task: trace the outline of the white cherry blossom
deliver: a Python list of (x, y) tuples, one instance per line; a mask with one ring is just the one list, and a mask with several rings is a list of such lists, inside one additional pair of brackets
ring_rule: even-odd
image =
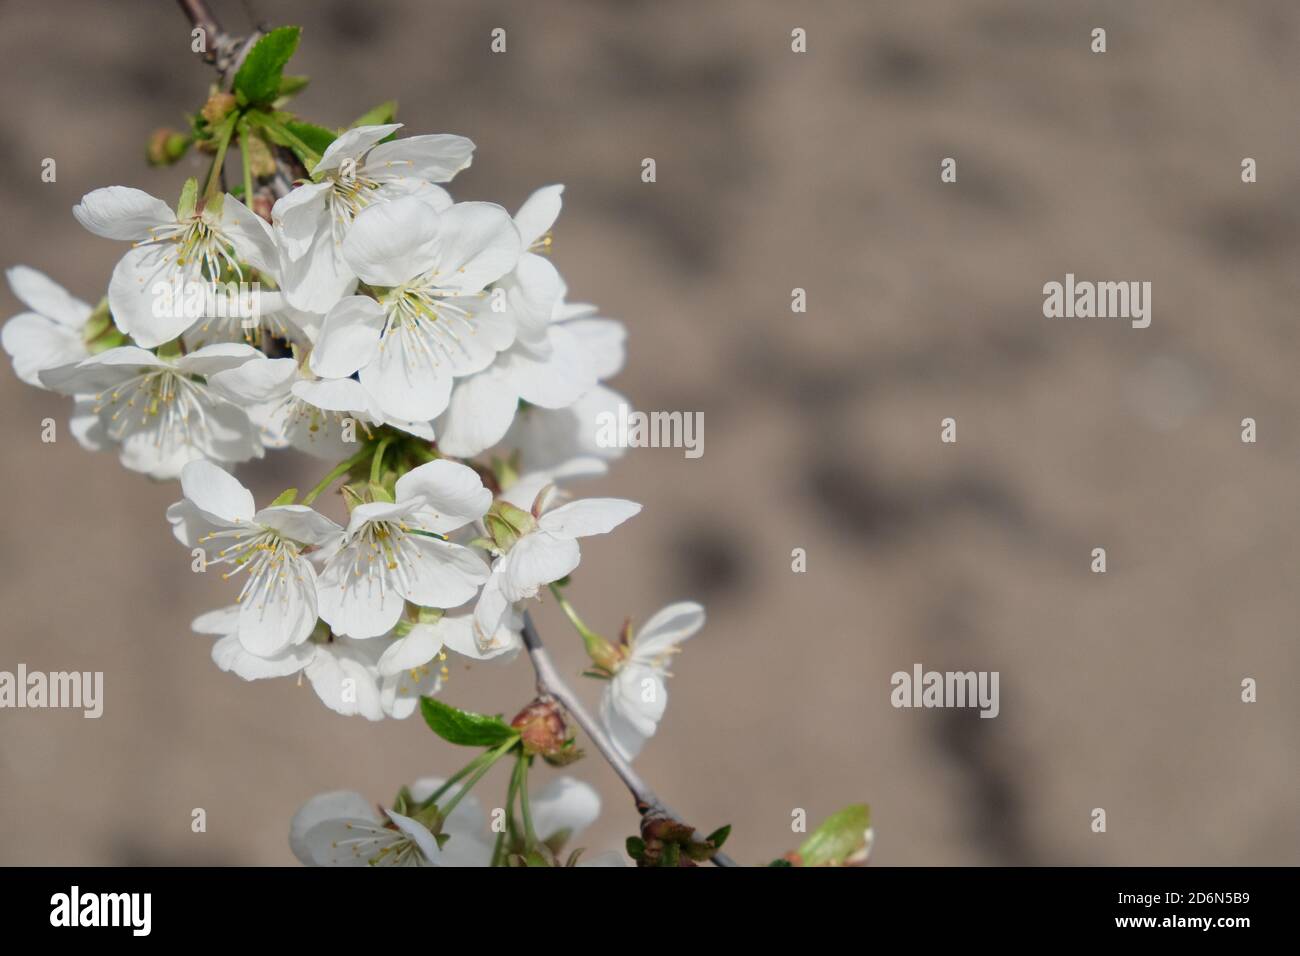
[(145, 348), (152, 348), (177, 338), (196, 321), (182, 309), (161, 307), (164, 301), (176, 298), (169, 291), (196, 283), (207, 285), (228, 271), (241, 281), (244, 277), (241, 262), (268, 273), (278, 272), (279, 253), (270, 226), (231, 195), (224, 195), (202, 207), (176, 212), (164, 202), (140, 190), (120, 185), (93, 190), (72, 211), (86, 229), (101, 237), (133, 241), (133, 247), (115, 266), (107, 296), (117, 327)]
[(184, 498), (168, 508), (167, 517), (178, 540), (189, 548), (202, 547), (207, 555), (207, 566), (229, 568), (222, 577), (245, 577), (238, 599), (241, 609), (237, 634), (246, 651), (269, 657), (307, 640), (317, 623), (316, 571), (304, 552), (334, 543), (342, 534), (342, 527), (305, 505), (287, 504), (256, 510), (252, 494), (235, 478), (212, 463), (200, 460), (187, 464), (180, 475)]
[(402, 720), (414, 713), (420, 696), (432, 696), (440, 690), (447, 674), (445, 650), (450, 650), (470, 660), (512, 659), (521, 647), (522, 615), (508, 615), (494, 636), (480, 647), (474, 635), (472, 613), (445, 616), (433, 623), (415, 623), (403, 634), (395, 630), (377, 663), (383, 709), (388, 716)]
[(475, 144), (463, 137), (446, 134), (423, 135), (381, 142), (402, 127), (399, 123), (350, 128), (331, 143), (313, 170), (313, 183), (301, 185), (276, 202), (271, 214), (281, 249), (285, 285), (290, 301), (300, 309), (323, 313), (356, 287), (358, 275), (341, 253), (342, 244), (359, 213), (373, 204), (413, 194), (441, 209), (452, 204), (446, 192), (432, 183), (447, 182), (471, 163)]
[(41, 371), (77, 362), (89, 356), (82, 334), (92, 311), (92, 307), (76, 298), (37, 270), (24, 266), (15, 266), (6, 271), (6, 276), (13, 294), (29, 309), (6, 321), (0, 336), (4, 350), (12, 357), (15, 373), (24, 383), (38, 387), (45, 387), (38, 376)]
[(579, 500), (530, 516), (534, 519), (524, 527), (515, 528), (511, 536), (515, 538), (496, 558), (475, 608), (475, 634), (481, 643), (495, 634), (514, 603), (536, 596), (540, 588), (564, 577), (578, 567), (581, 557), (578, 538), (607, 533), (641, 511), (642, 505), (625, 499), (593, 498)]
[(391, 810), (383, 810), (383, 816), (358, 793), (337, 791), (316, 796), (300, 809), (291, 822), (290, 847), (300, 861), (310, 866), (429, 866), (442, 864), (441, 852), (433, 835), (423, 823)]
[(440, 212), (422, 199), (407, 197), (369, 207), (357, 217), (343, 244), (343, 256), (363, 280), (378, 291), (379, 300), (361, 295), (344, 298), (327, 313), (311, 360), (313, 371), (326, 378), (343, 378), (360, 371), (360, 380), (385, 415), (409, 421), (431, 421), (447, 407), (453, 379), (479, 371), (513, 340), (514, 326), (508, 316), (493, 310), (481, 291), (516, 265), (520, 244), (518, 233), (505, 210), (488, 203), (459, 203)]
[(666, 708), (667, 696), (665, 678), (669, 676), (667, 665), (682, 643), (700, 630), (706, 621), (703, 607), (693, 602), (680, 602), (664, 608), (650, 618), (622, 652), (624, 656), (604, 690), (600, 708), (600, 718), (615, 745), (625, 760), (634, 759), (647, 739), (654, 734)]
[(477, 473), (466, 466), (441, 459), (413, 469), (396, 481), (396, 501), (359, 504), (353, 511), (343, 544), (329, 557), (320, 576), (320, 615), (336, 633), (357, 638), (377, 637), (390, 631), (401, 617), (406, 601), (428, 608), (454, 608), (470, 600), (487, 577), (489, 569), (475, 551), (442, 537), (483, 516), (492, 500)]
[(161, 479), (177, 478), (186, 463), (202, 458), (225, 463), (247, 461), (264, 453), (256, 431), (245, 410), (219, 395), (204, 378), (247, 363), (272, 361), (250, 346), (238, 344), (210, 345), (188, 354), (163, 357), (135, 346), (122, 346), (99, 353), (77, 363), (41, 371), (40, 380), (47, 387), (64, 394), (91, 397), (82, 407), (82, 430), (96, 429), (103, 443), (120, 444), (120, 460), (125, 467)]

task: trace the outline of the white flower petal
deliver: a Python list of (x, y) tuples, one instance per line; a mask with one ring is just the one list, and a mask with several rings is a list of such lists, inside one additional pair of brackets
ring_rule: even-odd
[(296, 187), (276, 201), (272, 209), (272, 222), (278, 233), (281, 249), (289, 259), (300, 259), (307, 254), (318, 236), (329, 232), (331, 220), (326, 198), (334, 186), (329, 182), (303, 184)]
[(0, 332), (0, 341), (6, 353), (12, 357), (15, 373), (24, 383), (41, 388), (45, 387), (40, 378), (40, 372), (76, 363), (88, 356), (80, 333), (35, 313), (28, 312), (17, 315), (8, 321)]
[(401, 617), (405, 604), (405, 598), (395, 585), (392, 574), (376, 560), (369, 562), (370, 555), (362, 555), (355, 544), (343, 549), (328, 562), (319, 577), (318, 598), (318, 613), (336, 633), (360, 639), (377, 637), (390, 631)]
[(698, 633), (705, 623), (705, 610), (699, 603), (687, 601), (675, 603), (658, 611), (641, 627), (636, 636), (633, 649), (635, 657), (651, 660)]
[(479, 373), (457, 380), (452, 388), (447, 408), (435, 423), (439, 447), (447, 455), (464, 458), (473, 457), (502, 441), (514, 418), (518, 407), (519, 396), (501, 369), (493, 366)]
[(206, 635), (232, 635), (238, 626), (239, 606), (234, 604), (201, 614), (192, 621), (191, 627), (194, 632)]
[(315, 168), (314, 172), (318, 174), (338, 169), (345, 159), (359, 160), (368, 149), (402, 127), (400, 123), (390, 124), (362, 126), (347, 130), (338, 136), (325, 150)]
[(235, 478), (223, 469), (208, 461), (195, 461), (185, 466), (181, 476), (182, 491), (185, 497), (204, 512), (226, 522), (237, 523), (250, 520), (256, 511), (252, 494)]
[(484, 515), (492, 505), (492, 493), (484, 485), (478, 473), (466, 465), (443, 459), (423, 464), (411, 470), (396, 481), (395, 491), (398, 502), (421, 496), (425, 502), (419, 512), (421, 524), (425, 529), (444, 534), (458, 529)]
[(436, 841), (429, 829), (417, 821), (391, 810), (386, 810), (387, 815), (399, 829), (403, 833), (416, 844), (429, 862), (436, 863), (441, 855)]
[(334, 542), (343, 534), (343, 530), (337, 523), (308, 506), (299, 504), (270, 506), (258, 512), (251, 520), (259, 526), (274, 529), (286, 538), (304, 545), (323, 547)]
[(20, 265), (7, 270), (6, 275), (12, 291), (28, 308), (68, 329), (80, 331), (92, 311), (91, 306), (73, 296), (38, 270)]
[(150, 228), (176, 222), (176, 214), (166, 203), (138, 189), (121, 186), (111, 186), (92, 191), (84, 196), (79, 204), (73, 207), (73, 215), (82, 225), (94, 234), (107, 238), (125, 240), (143, 240), (151, 238)]
[(580, 549), (575, 539), (557, 537), (544, 532), (534, 532), (523, 537), (514, 545), (506, 556), (504, 574), (501, 589), (506, 598), (513, 602), (535, 595), (539, 587), (563, 578), (577, 568), (580, 562)]
[(376, 145), (365, 157), (365, 171), (368, 177), (376, 179), (412, 178), (433, 183), (446, 182), (470, 165), (475, 147), (472, 141), (464, 137), (450, 134), (432, 134), (407, 137)]
[(514, 219), (521, 236), (525, 248), (530, 247), (540, 239), (550, 230), (560, 213), (562, 205), (563, 184), (543, 186), (532, 193), (515, 215)]
[(404, 597), (418, 605), (431, 608), (449, 608), (456, 607), (472, 599), (489, 575), (489, 567), (476, 552), (465, 546), (421, 535), (410, 535), (408, 541), (421, 553), (421, 560), (404, 562), (405, 582), (400, 586)]
[(553, 780), (529, 798), (535, 832), (544, 841), (562, 830), (568, 830), (570, 839), (575, 838), (598, 818), (601, 807), (599, 795), (589, 784), (568, 776), (562, 776)]
[(360, 382), (385, 416), (412, 422), (429, 421), (441, 414), (449, 402), (452, 385), (452, 373), (445, 361), (435, 365), (429, 364), (428, 353), (422, 352), (411, 355), (403, 347), (401, 338), (388, 335), (374, 360), (361, 369)]
[(304, 558), (292, 559), (286, 556), (285, 565), (266, 587), (249, 594), (242, 602), (238, 637), (245, 649), (260, 657), (271, 657), (291, 646), (303, 643), (311, 634), (317, 622), (317, 589), (315, 568)]
[(290, 829), (290, 846), (296, 857), (306, 865), (314, 865), (313, 856), (304, 839), (307, 832), (320, 823), (339, 818), (354, 818), (378, 822), (374, 809), (361, 794), (349, 791), (335, 791), (315, 796), (294, 814)]
[(369, 206), (357, 215), (342, 245), (343, 258), (357, 275), (369, 284), (386, 287), (398, 286), (430, 270), (436, 262), (441, 219), (454, 211), (455, 207), (441, 215), (428, 204), (415, 197), (405, 197)]
[(238, 404), (246, 405), (269, 401), (286, 394), (297, 375), (297, 363), (293, 358), (271, 359), (262, 357), (252, 359), (238, 366), (211, 374), (206, 381), (221, 396)]
[(547, 338), (551, 346), (546, 357), (538, 358), (522, 347), (516, 347), (502, 354), (499, 363), (506, 376), (521, 398), (533, 405), (550, 409), (557, 409), (571, 405), (596, 384), (596, 377), (587, 352), (576, 337), (561, 326), (548, 329)]
[(475, 293), (512, 270), (518, 262), (522, 249), (518, 231), (508, 213), (498, 205), (480, 202), (456, 203), (440, 215), (438, 232), (437, 261), (441, 285), (465, 293)]
[(380, 658), (378, 664), (379, 673), (385, 677), (394, 676), (428, 663), (438, 654), (443, 645), (440, 628), (440, 624), (416, 624), (406, 636), (391, 641)]
[(224, 234), (233, 244), (240, 258), (258, 270), (273, 275), (278, 273), (280, 258), (274, 234), (269, 224), (232, 195), (227, 193), (222, 204), (220, 228)]
[(230, 634), (215, 642), (211, 652), (212, 659), (223, 672), (233, 673), (247, 681), (291, 676), (302, 670), (313, 658), (314, 648), (304, 645), (289, 646), (277, 654), (263, 657), (249, 652), (241, 642), (238, 634)]
[(142, 346), (152, 348), (176, 338), (194, 323), (198, 316), (187, 313), (184, 294), (178, 300), (173, 291), (186, 279), (184, 271), (176, 264), (170, 246), (146, 245), (129, 250), (116, 265), (111, 276), (108, 291), (109, 304), (117, 327)]
[(574, 501), (546, 513), (539, 520), (540, 529), (567, 539), (607, 533), (641, 511), (642, 505), (628, 500), (613, 498), (593, 498)]
[(384, 310), (375, 300), (364, 296), (350, 296), (339, 301), (325, 317), (319, 339), (310, 359), (311, 370), (317, 375), (326, 378), (346, 378), (373, 361), (379, 349), (380, 335), (385, 323)]

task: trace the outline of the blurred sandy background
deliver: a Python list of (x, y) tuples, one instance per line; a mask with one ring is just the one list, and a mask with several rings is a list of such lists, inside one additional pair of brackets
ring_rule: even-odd
[[(630, 364), (615, 384), (642, 408), (705, 412), (705, 456), (692, 462), (673, 450), (636, 450), (606, 479), (579, 490), (642, 500), (646, 512), (610, 538), (592, 540), (572, 594), (591, 624), (608, 632), (677, 598), (705, 601), (710, 625), (679, 657), (666, 720), (638, 766), (700, 828), (733, 823), (733, 856), (761, 863), (798, 843), (789, 822), (797, 806), (815, 820), (849, 801), (872, 803), (879, 864), (1283, 864), (1300, 862), (1297, 801), (1300, 389), (1298, 338), (1300, 6), (1277, 2), (604, 2), (337, 2), (256, 2), (265, 21), (305, 26), (294, 68), (315, 80), (298, 104), (309, 119), (338, 126), (393, 95), (410, 130), (460, 132), (479, 144), (473, 167), (453, 183), (456, 196), (517, 206), (537, 184), (568, 183), (555, 257), (576, 299), (596, 302), (630, 327)], [(354, 787), (381, 801), (414, 776), (455, 770), (461, 757), (415, 720), (377, 724), (335, 716), (290, 680), (248, 684), (217, 671), (188, 621), (233, 596), (217, 577), (193, 575), (162, 514), (179, 493), (80, 450), (69, 436), (41, 445), (40, 418), (66, 419), (70, 401), (22, 386), (6, 367), (0, 376), (5, 512), (0, 550), (0, 668), (105, 670), (107, 709), (98, 722), (68, 711), (0, 711), (0, 863), (290, 863), (286, 825), (299, 803), (320, 790)], [(159, 172), (141, 162), (147, 134), (201, 103), (211, 72), (189, 52), (188, 24), (172, 2), (8, 2), (0, 4), (0, 264), (32, 264), (94, 302), (124, 247), (82, 231), (68, 210), (86, 190), (119, 182), (171, 198), (201, 163)], [(1041, 316), (1042, 283), (1065, 276), (1154, 282), (1154, 323), (1143, 332), (1114, 321), (1049, 322)], [(1001, 671), (1001, 715), (891, 709), (889, 675), (912, 667)], [(509, 714), (529, 699), (532, 673), (522, 659), (508, 669), (457, 667), (445, 700)], [(607, 797), (604, 819), (583, 842), (603, 850), (634, 831), (634, 812), (605, 766), (593, 758), (575, 768)], [(315, 479), (321, 466), (286, 453), (240, 472), (260, 496)], [(538, 620), (566, 668), (577, 671), (580, 645), (548, 602)], [(241, 4), (216, 4), (228, 31), (248, 27)], [(959, 184), (939, 184), (943, 156), (959, 159)], [(1109, 53), (1088, 52), (1091, 27), (1108, 28)], [(1089, 551), (1107, 547), (1110, 573), (1089, 573)], [(958, 418), (958, 444), (939, 444), (942, 417)], [(507, 28), (508, 54), (489, 54), (489, 30)], [(1258, 419), (1259, 444), (1239, 442), (1242, 417)], [(1259, 183), (1240, 183), (1241, 157), (1258, 159)], [(808, 549), (809, 573), (790, 573), (791, 548)], [(809, 290), (806, 316), (788, 310), (794, 286)], [(1109, 833), (1090, 833), (1091, 808), (1108, 810)], [(792, 27), (808, 30), (809, 53), (790, 53)], [(1245, 676), (1259, 680), (1259, 703), (1239, 702)], [(207, 809), (208, 833), (190, 833), (191, 808)], [(57, 184), (39, 181), (42, 158), (58, 160)], [(658, 160), (658, 183), (639, 181), (644, 156)], [(494, 806), (505, 780), (490, 777), (481, 794)]]

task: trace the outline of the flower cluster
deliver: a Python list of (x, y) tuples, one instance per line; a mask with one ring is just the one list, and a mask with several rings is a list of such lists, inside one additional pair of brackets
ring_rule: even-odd
[[(180, 479), (182, 496), (166, 517), (200, 568), (238, 581), (233, 604), (197, 617), (193, 630), (216, 638), (211, 655), (219, 667), (249, 680), (303, 674), (329, 709), (370, 718), (406, 717), (445, 681), (448, 652), (473, 660), (509, 660), (520, 647), (521, 609), (549, 589), (556, 595), (580, 562), (580, 538), (608, 533), (641, 510), (637, 503), (613, 498), (566, 500), (569, 481), (603, 473), (617, 451), (595, 443), (597, 415), (627, 401), (604, 384), (624, 364), (623, 325), (573, 302), (549, 255), (564, 188), (550, 185), (536, 191), (514, 215), (489, 202), (454, 202), (444, 185), (471, 163), (475, 145), (457, 135), (398, 136), (399, 123), (356, 126), (337, 135), (263, 218), (233, 194), (187, 182), (175, 207), (138, 189), (118, 185), (91, 191), (72, 210), (79, 223), (96, 235), (129, 244), (95, 308), (28, 267), (9, 270), (10, 287), (29, 309), (4, 325), (3, 343), (21, 380), (74, 398), (71, 432), (89, 450), (115, 448), (124, 466), (157, 479)], [(592, 675), (607, 680), (601, 717), (624, 756), (633, 757), (663, 714), (666, 657), (704, 621), (699, 605), (679, 603), (656, 615), (635, 639), (612, 644), (581, 628), (593, 657)], [(293, 489), (261, 508), (230, 467), (290, 447), (338, 464), (301, 500)], [(312, 506), (338, 480), (349, 515), (342, 525)]]
[[(102, 298), (92, 307), (30, 267), (9, 269), (9, 285), (28, 310), (5, 323), (0, 339), (22, 381), (74, 399), (69, 431), (86, 450), (114, 450), (125, 467), (158, 480), (180, 480), (180, 497), (165, 514), (193, 569), (230, 580), (230, 604), (196, 617), (192, 630), (211, 637), (214, 663), (246, 680), (294, 676), (337, 713), (376, 720), (420, 714), (435, 733), (454, 745), (485, 749), (451, 778), (419, 780), (377, 811), (360, 794), (335, 792), (309, 800), (292, 822), (291, 850), (307, 864), (555, 866), (622, 864), (622, 857), (561, 855), (566, 842), (595, 819), (600, 802), (589, 786), (563, 776), (530, 795), (529, 768), (538, 760), (561, 767), (581, 757), (559, 699), (610, 761), (633, 760), (664, 714), (668, 659), (704, 622), (702, 607), (676, 603), (612, 642), (586, 627), (566, 596), (585, 538), (608, 534), (642, 509), (620, 498), (571, 498), (570, 482), (604, 473), (620, 451), (598, 440), (598, 421), (628, 404), (605, 384), (624, 366), (624, 327), (572, 301), (550, 255), (564, 187), (543, 186), (513, 214), (495, 203), (455, 201), (446, 186), (474, 159), (474, 143), (457, 135), (403, 135), (391, 101), (346, 128), (333, 130), (302, 121), (284, 105), (308, 80), (283, 73), (301, 31), (283, 26), (254, 37), (183, 133), (163, 129), (150, 141), (150, 162), (176, 162), (191, 148), (212, 158), (205, 179), (188, 179), (174, 205), (134, 187), (111, 186), (86, 193), (72, 214), (90, 233), (125, 245)], [(511, 721), (449, 706), (436, 697), (449, 675), (448, 654), (472, 661), (510, 661), (526, 643), (538, 675), (538, 696)], [(604, 681), (600, 727), (541, 677), (550, 664), (528, 619), (527, 604), (549, 595), (565, 611), (591, 659), (585, 675)], [(329, 464), (305, 495), (293, 487), (261, 504), (232, 472), (238, 465), (289, 448)], [(705, 838), (655, 808), (656, 827), (627, 845), (642, 866), (712, 859), (728, 828)], [(497, 761), (514, 761), (504, 807), (494, 811), (490, 838), (470, 791)], [(232, 150), (238, 149), (243, 182), (227, 189)]]

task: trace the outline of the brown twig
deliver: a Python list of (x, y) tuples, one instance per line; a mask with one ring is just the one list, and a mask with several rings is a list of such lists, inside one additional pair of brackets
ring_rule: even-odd
[[(178, 0), (179, 5), (193, 26), (203, 30), (205, 37), (203, 59), (217, 68), (223, 85), (228, 85), (254, 45), (264, 33), (259, 25), (246, 37), (236, 37), (225, 33), (205, 0)], [(271, 177), (259, 177), (257, 195), (244, 198), (249, 206), (269, 220), (271, 207), (275, 201), (288, 193), (298, 173), (299, 166), (292, 152), (276, 145), (272, 150), (276, 161), (276, 171)], [(260, 197), (265, 201), (259, 204), (255, 201)]]
[[(524, 613), (523, 640), (536, 676), (536, 685), (539, 696), (553, 698), (571, 715), (634, 797), (638, 810), (643, 816), (657, 814), (678, 822), (683, 819), (663, 802), (646, 782), (621, 755), (601, 726), (586, 709), (581, 700), (567, 684), (560, 674), (545, 648), (529, 613)], [(717, 866), (737, 866), (733, 860), (721, 852), (716, 852), (711, 859)], [(696, 830), (694, 838), (702, 842), (707, 838)]]

